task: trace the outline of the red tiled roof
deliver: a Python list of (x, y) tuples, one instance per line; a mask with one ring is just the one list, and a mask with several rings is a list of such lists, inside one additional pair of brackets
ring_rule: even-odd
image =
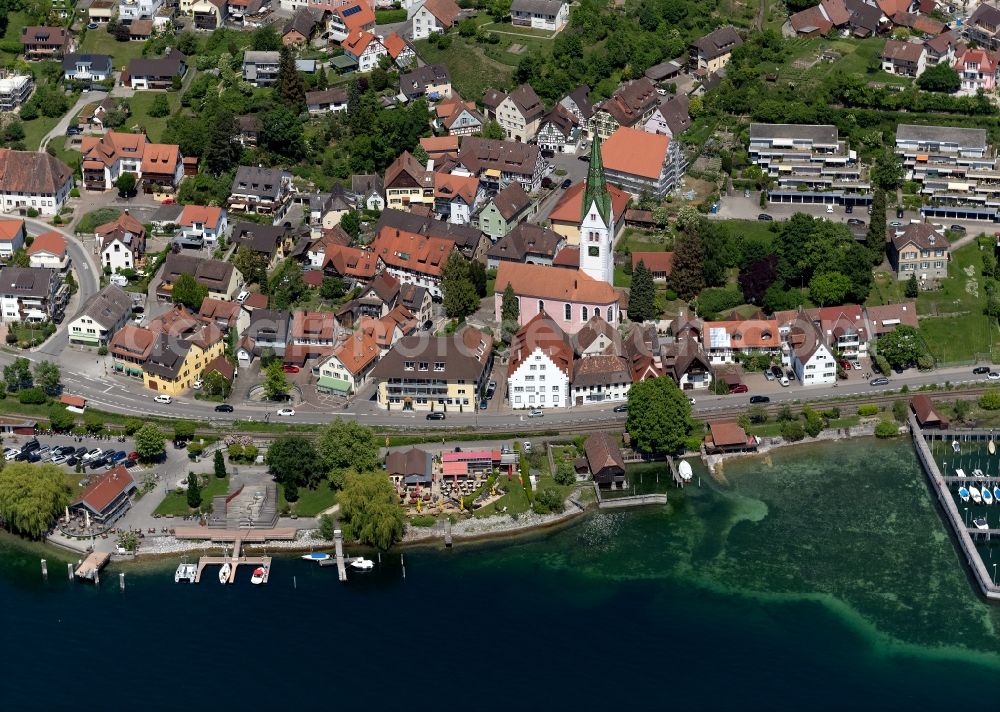
[(455, 242), (449, 239), (428, 236), (394, 228), (390, 226), (384, 226), (380, 231), (372, 246), (372, 250), (377, 257), (388, 266), (409, 270), (433, 276), (440, 276), (448, 259), (455, 248)]
[(134, 479), (124, 466), (120, 465), (98, 476), (79, 497), (78, 502), (85, 504), (88, 508), (97, 513), (101, 513), (124, 492), (135, 485)]
[(202, 223), (209, 227), (216, 228), (222, 217), (222, 209), (218, 207), (191, 205), (185, 205), (178, 220), (178, 224), (182, 226), (191, 226), (197, 223)]
[[(585, 186), (584, 181), (574, 185), (565, 192), (550, 214), (549, 219), (551, 223), (562, 222), (569, 223), (578, 227), (580, 221), (582, 197)], [(613, 185), (608, 185), (608, 191), (611, 196), (616, 225), (623, 224), (626, 209), (631, 196), (626, 192)]]
[(27, 250), (27, 254), (32, 255), (42, 252), (47, 252), (60, 258), (66, 254), (67, 244), (66, 240), (60, 233), (53, 231), (48, 231), (36, 237), (29, 248)]
[(24, 230), (24, 220), (9, 220), (5, 219), (0, 221), (0, 240), (5, 241), (9, 241)]
[(632, 252), (632, 268), (634, 272), (641, 260), (652, 273), (665, 273), (669, 276), (672, 269), (673, 252)]
[(656, 134), (621, 126), (600, 146), (605, 169), (652, 179), (658, 179), (663, 170), (671, 137), (661, 134)]
[(503, 261), (499, 265), (495, 284), (496, 292), (501, 294), (509, 283), (517, 295), (579, 303), (586, 303), (599, 306), (618, 302), (618, 294), (611, 285), (594, 279), (582, 271), (539, 265), (525, 264)]

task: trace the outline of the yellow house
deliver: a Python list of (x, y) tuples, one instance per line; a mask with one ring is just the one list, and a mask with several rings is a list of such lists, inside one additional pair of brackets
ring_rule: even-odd
[(204, 369), (210, 362), (224, 353), (225, 341), (222, 331), (213, 323), (206, 323), (192, 334), (183, 338), (178, 338), (168, 333), (160, 334), (153, 346), (152, 351), (143, 366), (143, 382), (147, 388), (168, 395), (179, 395), (192, 388)]
[[(567, 246), (579, 246), (580, 238), (581, 208), (585, 183), (581, 181), (565, 191), (549, 215), (550, 226), (553, 231), (565, 237)], [(608, 183), (608, 191), (611, 197), (613, 210), (614, 235), (615, 241), (619, 237), (625, 226), (624, 216), (631, 197), (628, 193)]]
[(433, 174), (425, 169), (408, 151), (403, 151), (397, 159), (387, 168), (384, 181), (385, 195), (387, 207), (406, 211), (413, 204), (426, 204), (433, 207), (434, 199), (434, 183)]

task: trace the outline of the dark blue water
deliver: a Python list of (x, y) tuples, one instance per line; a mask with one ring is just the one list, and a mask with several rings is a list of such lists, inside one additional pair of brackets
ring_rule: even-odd
[[(982, 684), (1000, 678), (995, 611), (974, 597), (932, 509), (918, 499), (920, 480), (907, 447), (872, 444), (865, 454), (853, 446), (828, 446), (726, 466), (726, 484), (677, 496), (670, 509), (592, 516), (553, 534), (444, 551), (407, 550), (404, 581), (397, 553), (385, 557), (379, 570), (338, 584), (335, 570), (288, 557), (276, 560), (268, 586), (250, 586), (248, 569), (235, 586), (174, 584), (171, 576), (178, 560), (127, 569), (127, 589), (120, 593), (113, 568), (98, 587), (66, 581), (65, 566), (50, 555), (50, 581), (40, 579), (37, 551), (6, 545), (0, 588), (6, 642), (0, 693), (7, 709), (178, 709), (235, 708), (444, 709), (460, 706), (475, 710), (648, 708), (769, 709), (799, 705), (815, 709), (997, 708)], [(914, 494), (878, 513), (843, 502), (798, 502), (787, 493), (814, 478), (841, 500), (858, 489), (856, 466), (875, 456), (882, 464), (878, 480)], [(900, 557), (915, 560), (906, 581), (880, 574), (884, 567), (901, 566)], [(883, 534), (905, 542), (888, 558), (878, 547)], [(902, 537), (893, 529), (903, 516), (922, 531)], [(806, 513), (821, 530), (806, 537), (796, 523)], [(857, 542), (871, 541), (868, 561), (858, 560)], [(835, 551), (848, 550), (837, 566)]]

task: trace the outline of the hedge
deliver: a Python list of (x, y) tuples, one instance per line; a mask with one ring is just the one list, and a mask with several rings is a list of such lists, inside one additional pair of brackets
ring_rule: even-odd
[(879, 409), (878, 405), (872, 404), (858, 406), (857, 412), (859, 416), (866, 417), (872, 416), (878, 413)]

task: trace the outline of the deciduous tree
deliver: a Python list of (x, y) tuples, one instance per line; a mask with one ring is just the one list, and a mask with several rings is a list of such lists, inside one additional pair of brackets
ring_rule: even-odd
[(149, 423), (145, 423), (135, 434), (135, 446), (141, 462), (146, 463), (157, 461), (161, 459), (165, 453), (165, 436), (155, 424)]
[(885, 358), (891, 367), (908, 367), (914, 365), (924, 350), (923, 343), (919, 334), (915, 328), (904, 325), (898, 325), (894, 331), (880, 337), (877, 341), (877, 351), (879, 355)]
[(208, 295), (208, 288), (200, 283), (191, 275), (186, 273), (179, 276), (174, 283), (171, 292), (171, 298), (174, 303), (183, 305), (195, 312), (199, 311), (204, 300)]
[(628, 406), (627, 430), (636, 448), (645, 453), (676, 453), (683, 447), (685, 439), (690, 431), (691, 404), (669, 376), (647, 379), (633, 385), (629, 391)]
[(443, 303), (446, 315), (451, 318), (463, 318), (476, 311), (479, 305), (479, 301), (474, 284), (471, 280), (468, 261), (459, 252), (455, 251), (449, 257), (442, 274), (441, 286), (443, 293)]
[(269, 400), (278, 400), (286, 397), (290, 388), (287, 377), (284, 371), (280, 360), (276, 359), (266, 367), (263, 385), (264, 396)]
[(404, 516), (399, 504), (399, 500), (391, 481), (382, 473), (361, 473), (353, 472), (348, 475), (343, 489), (338, 498), (341, 509), (345, 532), (362, 544), (371, 545), (383, 550), (387, 549), (402, 537), (404, 526)]
[(334, 485), (342, 485), (346, 471), (364, 472), (378, 469), (379, 459), (379, 445), (373, 430), (354, 421), (336, 419), (323, 428), (316, 443), (316, 448), (319, 460), (324, 471), (329, 474)]
[(689, 300), (695, 297), (705, 286), (703, 267), (705, 259), (703, 244), (696, 229), (688, 231), (682, 231), (675, 242), (671, 273), (669, 281), (671, 287), (681, 299)]
[(37, 362), (34, 371), (34, 383), (50, 395), (59, 392), (61, 381), (61, 372), (59, 366), (47, 360)]
[(58, 515), (70, 501), (70, 492), (64, 471), (59, 467), (49, 464), (33, 464), (25, 462), (6, 463), (0, 473), (0, 518), (9, 530), (34, 539), (41, 538), (51, 527)]
[(293, 483), (301, 487), (315, 488), (324, 477), (324, 472), (314, 447), (311, 441), (299, 435), (290, 435), (277, 438), (268, 449), (265, 458), (267, 465), (277, 481), (283, 484)]

